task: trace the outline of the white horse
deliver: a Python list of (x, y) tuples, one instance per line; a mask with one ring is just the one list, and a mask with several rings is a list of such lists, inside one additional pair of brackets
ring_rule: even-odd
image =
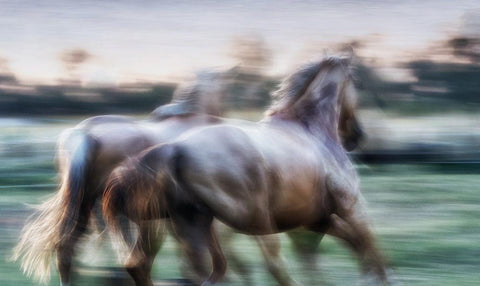
[[(161, 106), (154, 111), (148, 120), (137, 121), (130, 117), (109, 115), (92, 117), (83, 121), (75, 127), (62, 133), (57, 149), (57, 158), (61, 182), (58, 192), (38, 207), (37, 211), (29, 218), (23, 230), (21, 239), (14, 251), (14, 260), (21, 259), (23, 269), (26, 274), (35, 276), (41, 282), (47, 281), (50, 274), (50, 260), (56, 255), (57, 266), (60, 274), (61, 285), (70, 285), (71, 268), (75, 245), (85, 233), (90, 222), (92, 214), (101, 214), (101, 210), (96, 210), (97, 201), (102, 199), (105, 181), (117, 164), (129, 157), (136, 155), (146, 148), (162, 142), (169, 142), (187, 130), (201, 126), (217, 124), (223, 120), (216, 116), (223, 113), (222, 105), (232, 73), (203, 72), (198, 74), (195, 82), (184, 85), (176, 90), (171, 104)], [(150, 258), (142, 265), (127, 269), (133, 277), (149, 275), (151, 264), (160, 247), (161, 239), (153, 230), (157, 228), (156, 223), (143, 223), (140, 232), (155, 233), (147, 244), (143, 245)], [(97, 221), (102, 222), (101, 215)]]

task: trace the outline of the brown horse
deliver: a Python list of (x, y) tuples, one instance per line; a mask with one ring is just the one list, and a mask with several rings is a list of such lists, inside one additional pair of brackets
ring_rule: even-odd
[[(117, 164), (128, 157), (136, 155), (146, 148), (162, 142), (170, 141), (189, 129), (201, 126), (216, 124), (222, 121), (216, 115), (223, 113), (221, 105), (231, 73), (204, 72), (197, 75), (196, 82), (178, 88), (174, 96), (172, 103), (158, 108), (151, 114), (151, 119), (144, 121), (136, 121), (132, 118), (121, 116), (100, 116), (89, 118), (73, 128), (64, 132), (60, 138), (57, 150), (57, 158), (61, 183), (58, 192), (48, 200), (38, 207), (37, 211), (31, 216), (23, 230), (21, 239), (14, 251), (14, 259), (21, 259), (24, 272), (37, 278), (41, 281), (48, 281), (50, 261), (56, 254), (58, 269), (60, 273), (61, 285), (69, 285), (74, 246), (85, 233), (92, 214), (96, 212), (96, 203), (103, 193), (105, 180)], [(152, 237), (150, 241), (142, 245), (145, 252), (150, 254), (151, 259), (143, 265), (127, 269), (134, 278), (147, 276), (154, 257), (160, 246), (160, 238)], [(140, 231), (154, 234), (155, 224), (144, 223)]]
[[(170, 143), (147, 149), (137, 157), (121, 164), (113, 173), (107, 185), (103, 208), (108, 223), (115, 232), (123, 231), (120, 218), (125, 216), (137, 223), (154, 218), (171, 217), (177, 235), (186, 247), (189, 256), (196, 258), (196, 267), (201, 270), (204, 265), (203, 255), (207, 249), (211, 253), (213, 270), (204, 285), (214, 284), (222, 278), (226, 270), (225, 260), (211, 225), (213, 218), (217, 218), (231, 227), (247, 234), (261, 235), (281, 232), (300, 227), (304, 227), (321, 235), (328, 233), (345, 241), (358, 256), (364, 271), (374, 273), (378, 283), (388, 284), (384, 261), (376, 246), (366, 218), (362, 209), (358, 178), (343, 146), (353, 147), (358, 133), (358, 124), (355, 116), (356, 94), (350, 74), (349, 58), (331, 57), (306, 66), (286, 79), (283, 85), (276, 93), (277, 100), (260, 123), (241, 122), (222, 124), (193, 131)], [(140, 260), (145, 256), (138, 247), (129, 255)]]
[[(105, 179), (119, 162), (126, 158), (137, 154), (146, 147), (173, 139), (183, 132), (195, 127), (219, 123), (222, 119), (203, 114), (219, 115), (223, 113), (222, 99), (224, 95), (225, 81), (235, 72), (231, 71), (222, 76), (214, 73), (198, 73), (196, 83), (183, 86), (176, 91), (172, 103), (157, 108), (151, 115), (150, 121), (135, 121), (131, 118), (122, 116), (99, 116), (87, 119), (74, 128), (65, 132), (59, 142), (57, 157), (62, 184), (58, 192), (52, 198), (41, 205), (28, 221), (24, 229), (22, 238), (15, 250), (15, 259), (22, 258), (22, 269), (28, 274), (36, 276), (41, 282), (48, 279), (51, 256), (56, 255), (62, 285), (70, 284), (70, 273), (74, 248), (77, 242), (84, 234), (93, 214), (97, 215), (96, 223), (101, 223), (102, 219), (95, 207), (96, 201), (100, 199)], [(281, 285), (289, 285), (293, 283), (280, 257), (280, 247), (278, 238), (271, 236), (256, 238), (269, 270)], [(149, 228), (157, 228), (156, 223), (144, 222), (141, 229), (145, 233), (153, 233), (146, 245), (150, 263), (161, 245), (161, 238)], [(249, 271), (232, 251), (229, 256), (238, 271), (248, 278)], [(303, 257), (307, 255), (312, 258), (311, 252), (318, 245), (313, 241), (299, 247), (297, 253)], [(295, 232), (289, 235), (295, 246), (302, 241), (295, 238), (302, 233)], [(128, 268), (132, 275), (145, 276), (138, 268)], [(230, 239), (233, 233), (229, 230), (223, 230)]]

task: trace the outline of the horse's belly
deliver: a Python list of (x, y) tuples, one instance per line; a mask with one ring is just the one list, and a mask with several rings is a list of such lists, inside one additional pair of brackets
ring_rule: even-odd
[(317, 200), (316, 196), (311, 195), (308, 199), (300, 196), (296, 198), (290, 198), (282, 204), (274, 207), (272, 215), (276, 229), (286, 230), (291, 228), (295, 228), (299, 226), (308, 225), (313, 221), (317, 220), (316, 210)]
[(296, 228), (301, 226), (310, 225), (310, 221), (312, 220), (312, 216), (310, 214), (306, 213), (302, 214), (303, 213), (295, 213), (294, 215), (290, 214), (285, 214), (274, 216), (275, 225), (275, 229), (280, 232), (281, 232)]
[(312, 177), (310, 177), (303, 180), (297, 180), (295, 184), (291, 184), (292, 188), (285, 189), (282, 191), (281, 189), (275, 194), (276, 196), (273, 201), (272, 216), (278, 229), (286, 230), (300, 226), (307, 226), (312, 225), (324, 219), (324, 217), (329, 210), (325, 196), (325, 190), (318, 185)]

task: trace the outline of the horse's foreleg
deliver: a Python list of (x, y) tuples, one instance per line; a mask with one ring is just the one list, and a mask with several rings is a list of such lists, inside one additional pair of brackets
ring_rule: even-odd
[(342, 218), (335, 214), (331, 214), (331, 225), (328, 233), (345, 241), (350, 248), (356, 253), (360, 260), (364, 272), (368, 273), (371, 269), (377, 277), (381, 285), (388, 285), (388, 281), (386, 273), (386, 268), (385, 261), (379, 250), (376, 247), (374, 238), (367, 223), (362, 219), (358, 219), (353, 215), (348, 215)]
[(268, 269), (271, 274), (277, 281), (281, 285), (295, 285), (297, 284), (289, 275), (285, 264), (280, 252), (281, 248), (279, 236), (277, 235), (266, 235), (264, 236), (255, 236), (256, 241), (259, 246), (266, 263)]
[(387, 285), (388, 281), (386, 271), (386, 264), (382, 255), (376, 246), (375, 240), (369, 226), (368, 221), (363, 212), (361, 204), (361, 197), (358, 189), (354, 189), (339, 178), (329, 174), (326, 179), (326, 186), (336, 208), (335, 212), (330, 215), (328, 224), (329, 228), (327, 233), (337, 237), (345, 241), (358, 257), (365, 273), (372, 271), (381, 285)]
[(70, 285), (71, 277), (72, 260), (74, 253), (74, 247), (80, 235), (80, 232), (75, 232), (78, 234), (74, 234), (71, 239), (64, 243), (60, 243), (62, 244), (57, 247), (57, 267), (59, 272), (60, 278), (60, 286), (66, 286)]
[(308, 285), (317, 285), (321, 280), (323, 284), (324, 282), (322, 277), (319, 278), (312, 274), (317, 273), (322, 274), (321, 270), (318, 266), (318, 257), (319, 245), (324, 235), (324, 230), (316, 229), (316, 234), (303, 229), (290, 231), (286, 233), (289, 238), (291, 242), (293, 251), (302, 265), (302, 270), (306, 273), (308, 273)]
[(144, 285), (148, 286), (153, 285), (151, 279), (151, 269), (156, 255), (162, 246), (164, 239), (164, 233), (158, 227), (159, 221), (153, 222), (144, 222), (140, 223), (140, 228), (139, 230), (140, 236), (136, 243), (132, 254), (126, 262), (127, 268), (126, 266), (127, 271), (131, 276), (137, 286)]

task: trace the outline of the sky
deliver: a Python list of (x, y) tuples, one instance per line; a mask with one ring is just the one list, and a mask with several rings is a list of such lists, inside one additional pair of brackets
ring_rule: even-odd
[(65, 76), (65, 69), (58, 56), (65, 50), (79, 48), (87, 51), (92, 56), (77, 73), (83, 82), (116, 83), (134, 81), (158, 81), (178, 79), (202, 68), (225, 68), (237, 64), (231, 56), (232, 42), (235, 37), (255, 36), (263, 39), (272, 53), (272, 60), (267, 72), (273, 75), (282, 75), (306, 60), (334, 47), (337, 43), (360, 39), (368, 44), (363, 51), (364, 56), (376, 58), (387, 67), (398, 62), (403, 58), (427, 51), (430, 45), (436, 41), (440, 41), (465, 26), (465, 22), (471, 13), (480, 9), (480, 1), (464, 0), (410, 1), (373, 0), (359, 1), (250, 1), (115, 1), (111, 0), (97, 1), (84, 0), (70, 1), (40, 1), (28, 0), (8, 1), (0, 0), (0, 57), (6, 60), (5, 67), (23, 82), (54, 82)]

